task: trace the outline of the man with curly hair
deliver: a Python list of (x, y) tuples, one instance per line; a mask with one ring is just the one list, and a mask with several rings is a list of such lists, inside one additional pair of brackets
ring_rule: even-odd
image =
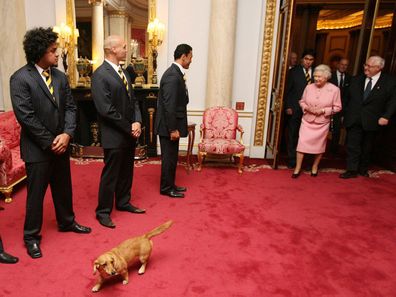
[(17, 119), (21, 126), (20, 148), (21, 158), (25, 161), (27, 177), (27, 191), (26, 212), (24, 228), (24, 241), (29, 255), (33, 258), (38, 258), (42, 257), (40, 246), (41, 237), (40, 233), (43, 219), (43, 200), (49, 184), (51, 190), (59, 232), (91, 233), (91, 229), (76, 223), (72, 202), (72, 189), (69, 154), (69, 144), (76, 127), (76, 108), (67, 79), (64, 73), (55, 68), (58, 62), (57, 41), (58, 35), (49, 28), (33, 28), (26, 32), (23, 43), (27, 64), (15, 72), (10, 79), (10, 89), (13, 108)]

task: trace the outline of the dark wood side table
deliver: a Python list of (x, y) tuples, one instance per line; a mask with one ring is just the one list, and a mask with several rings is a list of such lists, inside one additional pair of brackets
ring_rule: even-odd
[(188, 142), (186, 158), (186, 169), (188, 173), (193, 167), (191, 163), (191, 158), (193, 150), (194, 143), (195, 137), (195, 130), (196, 124), (191, 122), (189, 122), (188, 125)]

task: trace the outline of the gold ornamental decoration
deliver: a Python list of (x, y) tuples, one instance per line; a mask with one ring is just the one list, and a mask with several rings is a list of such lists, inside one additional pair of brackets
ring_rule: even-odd
[(268, 92), (270, 77), (270, 72), (272, 49), (272, 44), (273, 40), (275, 17), (276, 9), (276, 0), (268, 0), (266, 3), (266, 12), (264, 32), (263, 43), (263, 47), (261, 65), (259, 88), (258, 100), (256, 114), (256, 121), (254, 137), (254, 146), (262, 146), (264, 143), (264, 134), (265, 120), (267, 101)]

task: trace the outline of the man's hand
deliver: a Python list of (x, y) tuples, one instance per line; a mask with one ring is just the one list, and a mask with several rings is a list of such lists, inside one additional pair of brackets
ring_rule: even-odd
[(174, 130), (176, 131), (172, 131), (170, 134), (170, 138), (172, 141), (176, 141), (180, 138), (180, 134), (178, 130)]
[(385, 118), (381, 117), (380, 119), (379, 117), (378, 123), (380, 126), (384, 126), (388, 125), (389, 120)]
[(70, 139), (70, 135), (66, 134), (68, 133), (63, 133), (58, 135), (57, 135), (53, 141), (51, 148), (52, 152), (58, 155), (63, 154), (66, 150), (68, 146)]
[(138, 138), (141, 134), (141, 126), (140, 122), (134, 122), (133, 124), (132, 122), (131, 131), (131, 135), (136, 138)]

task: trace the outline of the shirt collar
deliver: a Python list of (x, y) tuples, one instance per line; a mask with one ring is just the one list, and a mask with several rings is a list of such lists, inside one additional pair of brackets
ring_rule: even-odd
[[(40, 75), (42, 75), (42, 73), (44, 70), (48, 70), (46, 69), (41, 68), (38, 64), (34, 64), (35, 68), (36, 68)], [(50, 68), (47, 69), (50, 71)]]
[(120, 65), (118, 65), (112, 62), (107, 59), (104, 60), (109, 63), (116, 72), (118, 73), (118, 70)]
[(173, 62), (174, 65), (175, 63), (176, 67), (177, 65), (183, 75), (185, 75), (186, 69), (184, 69), (181, 65), (176, 62)]
[[(375, 75), (371, 77), (373, 82), (376, 82), (379, 78), (381, 74), (381, 72), (380, 72)], [(369, 77), (365, 78), (368, 79), (368, 78)]]

